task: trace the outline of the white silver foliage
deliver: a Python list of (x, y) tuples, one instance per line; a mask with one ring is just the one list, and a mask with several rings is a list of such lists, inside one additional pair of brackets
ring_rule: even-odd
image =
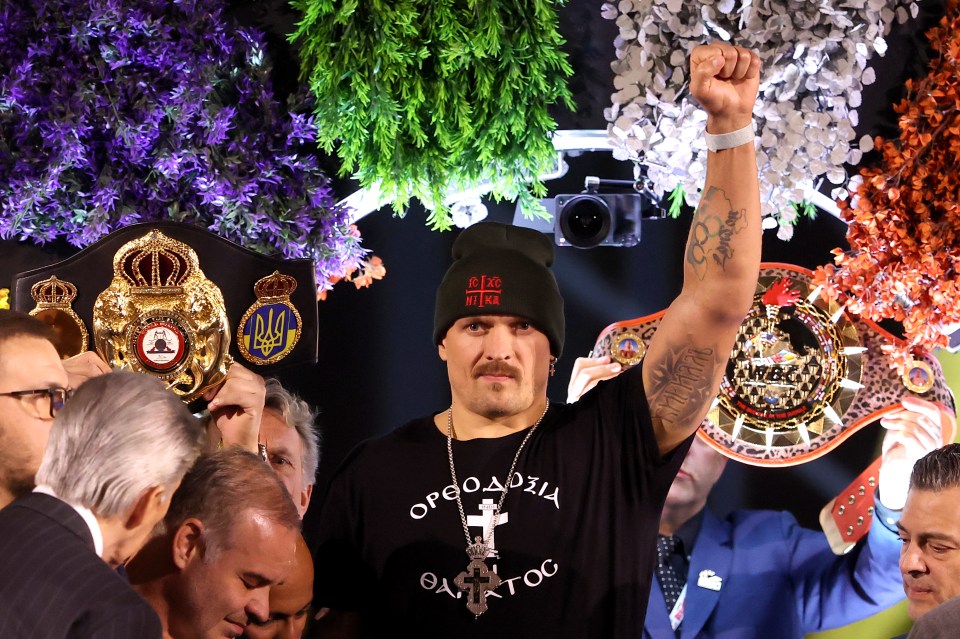
[(450, 208), (452, 223), (459, 228), (466, 228), (485, 219), (488, 215), (487, 207), (483, 203), (479, 195), (466, 195), (461, 199), (453, 203)]
[(869, 135), (854, 141), (863, 88), (876, 81), (876, 72), (868, 65), (875, 54), (882, 57), (888, 49), (885, 37), (893, 24), (916, 17), (918, 9), (916, 0), (622, 0), (602, 5), (601, 15), (616, 22), (620, 32), (614, 42), (616, 56), (611, 66), (615, 74), (611, 105), (605, 112), (609, 139), (617, 159), (644, 162), (656, 193), (661, 197), (681, 184), (691, 206), (697, 204), (706, 163), (706, 150), (703, 135), (705, 115), (692, 100), (686, 85), (688, 53), (697, 45), (719, 38), (757, 51), (762, 61), (762, 77), (755, 115), (764, 228), (778, 228), (778, 238), (790, 239), (797, 210), (792, 204), (804, 201), (804, 194), (825, 178), (834, 186), (830, 196), (840, 198), (851, 192), (844, 164), (856, 165), (873, 144)]

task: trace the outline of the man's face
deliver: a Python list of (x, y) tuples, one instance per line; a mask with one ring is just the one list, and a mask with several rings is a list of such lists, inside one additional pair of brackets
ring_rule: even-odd
[(716, 451), (698, 437), (695, 437), (677, 475), (672, 484), (667, 496), (665, 508), (676, 508), (697, 506), (702, 507), (706, 502), (708, 496), (713, 487), (719, 479), (727, 462), (727, 457)]
[(299, 639), (305, 627), (312, 599), (313, 581), (314, 576), (312, 558), (302, 537), (297, 542), (295, 566), (287, 580), (271, 589), (269, 600), (270, 612), (269, 619), (265, 621), (253, 621), (248, 626), (244, 636), (248, 639)]
[(951, 487), (938, 492), (913, 488), (909, 491), (898, 527), (903, 544), (901, 549), (900, 564), (904, 590), (908, 600), (908, 615), (915, 620), (948, 599), (960, 595), (960, 487)]
[[(52, 419), (49, 412), (49, 396), (22, 397), (0, 396), (0, 492), (15, 496), (31, 491), (47, 443)], [(30, 336), (6, 339), (0, 346), (0, 392), (6, 392), (68, 387), (67, 374), (53, 345), (47, 340)]]
[(294, 500), (301, 518), (303, 518), (309, 504), (314, 483), (304, 483), (303, 470), (303, 445), (295, 428), (287, 424), (282, 415), (274, 409), (266, 408), (263, 412), (260, 428), (260, 437), (267, 447), (269, 461)]
[(204, 541), (191, 545), (183, 541), (181, 532), (192, 520), (187, 520), (178, 532), (174, 550), (175, 561), (181, 570), (179, 587), (172, 597), (168, 622), (170, 635), (179, 639), (218, 639), (239, 637), (252, 619), (267, 620), (269, 613), (269, 592), (271, 587), (287, 578), (292, 568), (298, 531), (279, 525), (252, 511), (245, 511), (234, 517), (236, 523), (219, 551), (203, 550)]
[(524, 319), (511, 316), (475, 316), (458, 320), (450, 328), (438, 348), (441, 359), (447, 363), (449, 377), (455, 401), (461, 403), (474, 413), (489, 418), (515, 415), (527, 409), (538, 399), (545, 395), (549, 372), (550, 350), (548, 338)]

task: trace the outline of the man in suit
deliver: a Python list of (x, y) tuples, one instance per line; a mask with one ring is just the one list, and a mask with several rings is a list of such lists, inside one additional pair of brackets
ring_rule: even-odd
[(957, 636), (960, 626), (956, 625), (956, 603), (951, 603), (952, 614), (947, 610), (940, 611), (948, 600), (960, 596), (960, 444), (949, 444), (926, 455), (913, 467), (908, 494), (898, 526), (902, 545), (900, 564), (903, 588), (908, 601), (908, 614), (914, 620), (925, 621), (928, 615), (936, 615), (933, 620), (924, 622), (923, 627), (940, 625), (944, 619), (951, 619), (955, 631), (949, 636)]
[(960, 633), (960, 596), (956, 596), (938, 606), (917, 620), (906, 639), (955, 639)]
[[(911, 469), (916, 460), (942, 444), (944, 424), (949, 430), (955, 417), (928, 401), (905, 397), (902, 410), (888, 413), (880, 422), (888, 429), (884, 439), (879, 491), (872, 524), (866, 540), (845, 556), (834, 555), (823, 532), (801, 528), (791, 514), (785, 512), (738, 510), (721, 519), (706, 508), (707, 497), (721, 475), (728, 459), (699, 439), (695, 439), (667, 495), (660, 522), (657, 569), (644, 624), (644, 637), (651, 639), (690, 639), (754, 637), (800, 638), (808, 633), (843, 626), (879, 612), (903, 599), (896, 575), (900, 543), (894, 530), (898, 512), (903, 507)], [(568, 390), (568, 402), (573, 402), (596, 385), (621, 373), (621, 366), (603, 357), (577, 359)], [(960, 504), (960, 472), (958, 476), (957, 499)]]
[(117, 372), (95, 377), (84, 383), (54, 420), (36, 478), (37, 488), (0, 510), (0, 637), (58, 638), (89, 637), (105, 638), (160, 637), (160, 625), (156, 615), (115, 569), (134, 555), (169, 508), (170, 497), (200, 450), (201, 427), (182, 402), (157, 379), (132, 373)]
[(269, 616), (268, 596), (271, 588), (287, 579), (292, 570), (300, 522), (294, 503), (275, 472), (256, 455), (236, 447), (230, 447), (200, 458), (185, 476), (173, 498), (161, 529), (126, 567), (130, 582), (158, 613), (166, 636), (178, 639), (199, 638), (208, 639), (240, 636), (252, 620), (266, 621)]

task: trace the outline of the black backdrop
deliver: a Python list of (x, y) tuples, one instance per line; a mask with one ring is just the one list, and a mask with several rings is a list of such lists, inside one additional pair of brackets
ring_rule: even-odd
[[(382, 210), (358, 221), (365, 245), (384, 260), (388, 276), (368, 289), (356, 290), (347, 282), (337, 285), (326, 301), (319, 303), (319, 364), (285, 371), (280, 379), (322, 411), (318, 422), (324, 441), (314, 505), (307, 514), (306, 533), (311, 537), (316, 521), (316, 507), (333, 471), (352, 446), (364, 438), (387, 432), (409, 419), (448, 406), (449, 392), (444, 369), (431, 339), (434, 290), (448, 262), (455, 233), (435, 233), (424, 227), (425, 212), (415, 204), (403, 221)], [(547, 392), (553, 401), (564, 401), (572, 360), (588, 352), (599, 332), (609, 323), (659, 311), (679, 292), (682, 248), (690, 216), (680, 220), (644, 220), (641, 244), (633, 248), (559, 249), (555, 271), (566, 302), (567, 332), (565, 351)], [(878, 454), (880, 428), (866, 428), (823, 459), (788, 469), (755, 468), (731, 462), (711, 500), (720, 513), (735, 507), (789, 508), (805, 525), (816, 527), (818, 510)], [(576, 75), (571, 82), (577, 104), (576, 112), (556, 112), (560, 128), (604, 129), (603, 114), (613, 88), (609, 62), (613, 55), (614, 23), (600, 18), (598, 1), (570, 0), (561, 11), (561, 26)], [(905, 77), (922, 73), (922, 28), (942, 12), (940, 0), (926, 0), (920, 20), (894, 29), (886, 58), (874, 61), (880, 81), (865, 91), (859, 133), (888, 134), (896, 130), (891, 104), (899, 98)], [(296, 53), (285, 40), (296, 18), (283, 0), (233, 0), (229, 13), (241, 23), (257, 26), (268, 34), (268, 51), (275, 62), (274, 84), (280, 96), (292, 89), (298, 75)], [(800, 220), (793, 241), (781, 242), (771, 232), (765, 236), (763, 259), (812, 267), (829, 262), (831, 249), (844, 244), (845, 225), (823, 212), (814, 220)], [(608, 152), (592, 152), (569, 158), (570, 170), (564, 178), (548, 183), (551, 194), (580, 192), (585, 176), (630, 179), (633, 167), (613, 160)], [(9, 286), (13, 274), (62, 259), (73, 251), (60, 242), (43, 248), (6, 239), (0, 242), (0, 286)], [(514, 205), (489, 203), (491, 220), (512, 221)], [(337, 194), (344, 197), (357, 186), (348, 180), (336, 180)], [(335, 158), (326, 158), (331, 174), (336, 170)]]

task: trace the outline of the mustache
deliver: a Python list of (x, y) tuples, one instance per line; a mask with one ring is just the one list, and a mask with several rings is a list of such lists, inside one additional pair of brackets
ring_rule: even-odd
[(520, 370), (502, 361), (495, 361), (478, 365), (474, 370), (474, 376), (478, 377), (486, 375), (494, 375), (507, 376), (515, 378), (520, 378)]

